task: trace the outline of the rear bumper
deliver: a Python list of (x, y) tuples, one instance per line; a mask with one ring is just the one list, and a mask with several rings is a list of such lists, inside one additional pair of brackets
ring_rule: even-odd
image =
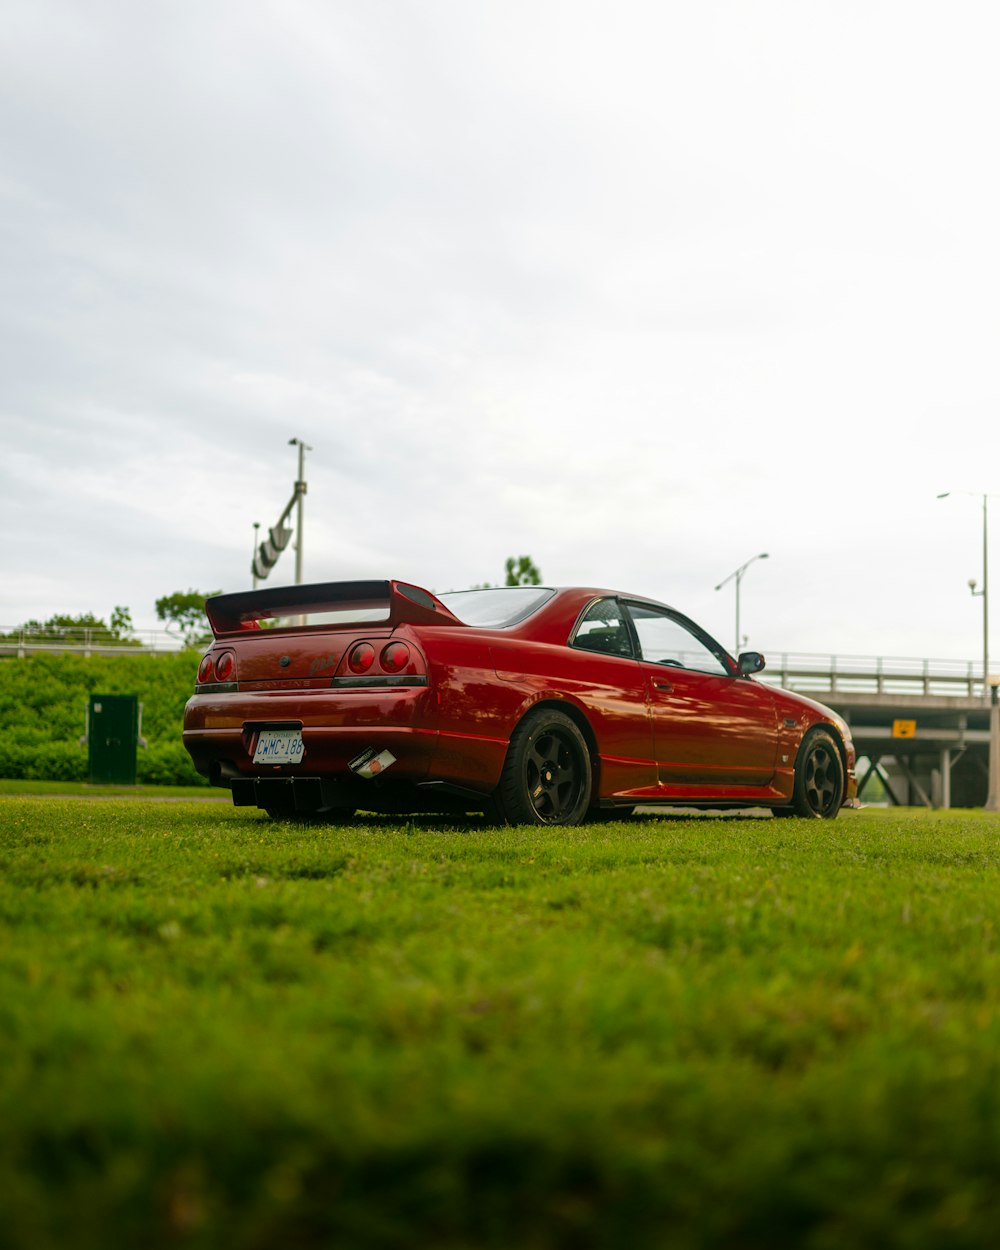
[[(384, 776), (415, 783), (428, 777), (437, 751), (439, 735), (436, 731), (406, 728), (300, 727), (305, 750), (302, 760), (296, 764), (254, 764), (252, 756), (257, 735), (257, 721), (236, 728), (184, 730), (183, 740), (197, 770), (216, 784), (229, 784), (240, 778), (261, 778), (324, 777), (330, 779), (352, 779), (351, 762), (372, 747), (376, 752), (389, 751), (394, 758)], [(300, 723), (289, 717), (288, 723)], [(276, 724), (284, 721), (263, 722)]]
[[(231, 786), (235, 781), (313, 779), (338, 786), (332, 803), (327, 797), (335, 792), (323, 789), (321, 805), (365, 806), (374, 792), (435, 782), (487, 795), (497, 785), (508, 745), (508, 736), (448, 732), (437, 727), (433, 713), (436, 706), (425, 687), (350, 692), (312, 691), (195, 695), (186, 706), (183, 742), (197, 770), (215, 785)], [(253, 763), (253, 753), (260, 726), (290, 725), (300, 729), (305, 754), (297, 764)], [(360, 778), (350, 768), (351, 762), (367, 751), (390, 752), (394, 759), (377, 778)], [(250, 795), (250, 788), (242, 785), (240, 794)], [(338, 796), (349, 791), (351, 798), (345, 801)], [(314, 807), (314, 793), (307, 806)], [(285, 795), (297, 803), (291, 791)]]

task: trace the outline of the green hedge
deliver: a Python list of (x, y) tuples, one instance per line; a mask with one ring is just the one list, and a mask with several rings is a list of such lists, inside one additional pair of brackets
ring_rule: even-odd
[(0, 660), (0, 777), (12, 779), (82, 781), (88, 780), (88, 750), (78, 742), (84, 733), (87, 703), (91, 694), (133, 694), (142, 705), (142, 734), (149, 746), (137, 753), (137, 782), (148, 784), (189, 785), (205, 782), (195, 771), (180, 741), (184, 706), (193, 689), (200, 652), (188, 651), (158, 655), (94, 656), (50, 655)]

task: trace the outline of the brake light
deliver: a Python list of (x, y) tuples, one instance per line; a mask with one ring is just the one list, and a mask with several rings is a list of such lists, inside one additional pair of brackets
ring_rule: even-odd
[(223, 682), (230, 680), (235, 674), (236, 661), (234, 652), (230, 651), (224, 651), (216, 657), (215, 666), (215, 676), (218, 681)]
[(382, 668), (389, 673), (399, 673), (405, 668), (409, 660), (409, 648), (402, 642), (392, 642), (383, 649), (380, 659)]
[(201, 661), (197, 675), (197, 681), (200, 686), (216, 681), (222, 683), (235, 681), (236, 671), (236, 657), (234, 651), (226, 650), (221, 652), (206, 654)]
[(351, 650), (348, 660), (348, 665), (352, 672), (362, 674), (368, 671), (375, 662), (375, 648), (368, 643), (359, 643)]
[(398, 638), (355, 638), (346, 648), (332, 682), (335, 687), (373, 688), (403, 686), (428, 686), (429, 680), (426, 663), (417, 642), (403, 641)]

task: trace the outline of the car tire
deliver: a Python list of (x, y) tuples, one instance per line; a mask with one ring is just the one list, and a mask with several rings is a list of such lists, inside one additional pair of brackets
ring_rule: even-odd
[(499, 784), (494, 798), (507, 823), (533, 825), (579, 825), (585, 818), (590, 802), (592, 775), (590, 756), (586, 741), (572, 718), (556, 709), (544, 708), (528, 713), (512, 734)]
[(801, 744), (796, 762), (792, 810), (799, 817), (818, 819), (831, 819), (837, 816), (843, 801), (845, 788), (844, 766), (837, 743), (828, 731), (817, 728), (808, 733)]

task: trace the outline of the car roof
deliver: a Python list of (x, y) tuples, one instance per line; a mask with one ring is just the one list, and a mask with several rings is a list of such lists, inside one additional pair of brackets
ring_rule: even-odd
[[(552, 596), (521, 621), (501, 629), (483, 631), (547, 642), (566, 642), (580, 614), (588, 605), (596, 600), (608, 598), (648, 604), (673, 611), (669, 606), (649, 597), (597, 586), (540, 586), (535, 589), (554, 591)], [(478, 629), (484, 627), (470, 626)]]

